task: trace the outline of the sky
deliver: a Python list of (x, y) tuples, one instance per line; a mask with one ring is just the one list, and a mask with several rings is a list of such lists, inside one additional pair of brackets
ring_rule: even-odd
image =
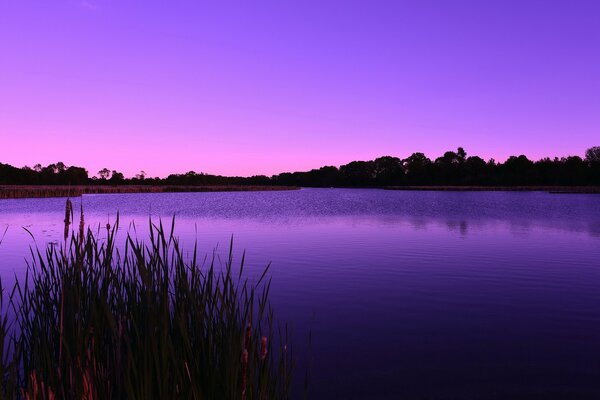
[(568, 0), (475, 0), (363, 1), (341, 0), (266, 1), (0, 0), (0, 162), (20, 166), (58, 162), (83, 166), (93, 174), (105, 166), (131, 176), (143, 170), (153, 177), (190, 171), (244, 176), (302, 170), (391, 155), (403, 158), (418, 151), (434, 158), (461, 145), (470, 154), (503, 161), (510, 155), (525, 154), (534, 160), (546, 156), (583, 155), (586, 148), (600, 144), (600, 1)]

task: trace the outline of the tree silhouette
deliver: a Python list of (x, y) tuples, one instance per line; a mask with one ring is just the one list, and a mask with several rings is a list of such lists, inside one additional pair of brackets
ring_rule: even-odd
[(585, 157), (586, 155), (586, 161), (590, 162), (591, 163), (600, 163), (600, 146), (595, 146), (586, 150)]
[(100, 179), (105, 180), (107, 180), (110, 176), (111, 172), (108, 168), (104, 168), (97, 172)]
[(0, 184), (55, 185), (113, 184), (176, 185), (279, 185), (317, 187), (372, 187), (414, 185), (456, 185), (505, 186), (528, 185), (600, 185), (600, 146), (588, 148), (583, 159), (579, 155), (552, 159), (547, 157), (536, 161), (529, 160), (525, 155), (511, 156), (503, 164), (492, 159), (487, 161), (477, 156), (467, 156), (467, 152), (461, 146), (455, 151), (448, 151), (433, 161), (422, 153), (415, 153), (404, 159), (387, 155), (370, 161), (353, 161), (340, 167), (328, 166), (301, 172), (287, 172), (272, 176), (231, 177), (201, 173), (191, 171), (181, 174), (172, 174), (163, 179), (146, 177), (144, 170), (131, 179), (126, 179), (121, 172), (104, 168), (97, 173), (98, 178), (89, 176), (84, 168), (65, 165), (62, 161), (44, 166), (37, 164), (32, 168), (17, 168), (0, 162)]
[(113, 170), (111, 173), (111, 177), (109, 180), (110, 182), (115, 183), (120, 183), (124, 181), (125, 179), (123, 173)]
[(406, 180), (410, 185), (421, 184), (431, 184), (433, 175), (433, 165), (431, 160), (422, 153), (418, 152), (419, 153), (414, 153), (403, 161), (403, 164), (406, 176)]
[(139, 173), (134, 177), (139, 180), (144, 180), (147, 174), (145, 171), (141, 170), (140, 173)]
[(404, 174), (404, 170), (402, 162), (398, 157), (385, 156), (376, 159), (373, 161), (374, 165), (374, 179), (376, 184), (381, 185), (397, 185), (403, 182)]

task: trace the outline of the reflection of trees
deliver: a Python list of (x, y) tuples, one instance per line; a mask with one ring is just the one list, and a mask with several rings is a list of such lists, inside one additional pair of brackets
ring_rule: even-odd
[(458, 231), (461, 235), (461, 236), (465, 236), (467, 234), (468, 230), (468, 222), (465, 220), (447, 220), (446, 223), (448, 230), (454, 232), (454, 231)]

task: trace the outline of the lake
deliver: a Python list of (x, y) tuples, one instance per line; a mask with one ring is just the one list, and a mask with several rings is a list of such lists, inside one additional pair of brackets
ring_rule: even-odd
[[(193, 193), (90, 195), (73, 200), (76, 211), (83, 201), (87, 223), (95, 226), (113, 223), (119, 210), (122, 230), (132, 229), (132, 220), (140, 237), (147, 231), (148, 217), (168, 219), (176, 215), (176, 230), (184, 245), (192, 246), (196, 238), (203, 253), (226, 256), (232, 234), (236, 258), (245, 249), (248, 275), (257, 277), (271, 261), (272, 299), (277, 317), (291, 323), (299, 364), (297, 375), (301, 384), (306, 363), (310, 364), (310, 399), (490, 399), (600, 398), (600, 196), (580, 194), (561, 195), (538, 192), (437, 192), (346, 189), (303, 189), (296, 191), (268, 192)], [(39, 247), (62, 239), (65, 199), (0, 200), (0, 237), (9, 226), (0, 249), (0, 273), (6, 286), (16, 276), (22, 276), (33, 239), (22, 227), (31, 231)], [(314, 338), (309, 350), (308, 331)]]

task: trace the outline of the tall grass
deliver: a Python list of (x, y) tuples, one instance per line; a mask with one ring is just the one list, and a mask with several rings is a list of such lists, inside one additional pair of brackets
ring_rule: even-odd
[[(174, 233), (174, 219), (169, 227), (149, 222), (149, 237), (143, 241), (128, 233), (123, 245), (116, 246), (118, 223), (95, 231), (85, 229), (82, 212), (78, 232), (67, 230), (67, 238), (62, 245), (32, 250), (27, 276), (16, 284), (8, 299), (12, 305), (13, 326), (5, 307), (0, 322), (2, 398), (58, 399), (284, 399), (289, 397), (293, 361), (286, 328), (277, 328), (269, 299), (270, 281), (267, 277), (268, 267), (257, 282), (251, 284), (244, 276), (244, 256), (235, 268), (232, 247), (224, 265), (219, 265), (215, 258), (200, 262), (196, 245), (185, 253)], [(72, 210), (67, 213), (66, 226), (72, 221)]]
[(220, 192), (243, 191), (269, 191), (292, 190), (298, 189), (297, 187), (281, 186), (232, 185), (210, 185), (196, 186), (166, 185), (80, 185), (74, 186), (58, 185), (54, 186), (42, 185), (0, 185), (0, 199), (23, 198), (71, 197), (78, 197), (85, 194), (106, 194), (129, 193), (160, 193), (183, 192)]

